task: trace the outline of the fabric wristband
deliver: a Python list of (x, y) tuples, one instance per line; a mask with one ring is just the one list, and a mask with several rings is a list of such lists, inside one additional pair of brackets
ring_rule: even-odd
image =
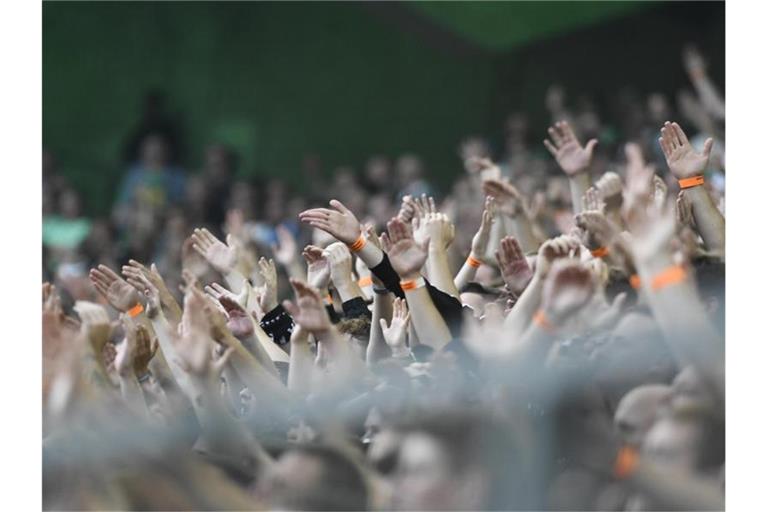
[(592, 256), (596, 258), (601, 258), (605, 257), (608, 253), (609, 251), (607, 247), (603, 246), (598, 248), (591, 251)]
[(367, 241), (363, 235), (361, 234), (357, 239), (356, 241), (349, 245), (348, 244), (349, 249), (353, 252), (357, 252), (359, 251), (366, 245)]
[(138, 303), (137, 304), (127, 311), (128, 316), (132, 318), (136, 317), (144, 311), (144, 308), (142, 304)]
[(634, 274), (630, 276), (629, 281), (630, 285), (635, 289), (640, 289), (641, 285), (641, 281), (639, 275), (635, 274)]
[(467, 258), (466, 262), (470, 267), (474, 268), (478, 268), (481, 266), (482, 262), (474, 257), (471, 253)]
[(540, 309), (534, 315), (532, 320), (534, 324), (538, 326), (544, 330), (548, 332), (552, 332), (555, 330), (555, 326), (548, 320), (544, 311)]
[(371, 286), (373, 282), (371, 276), (369, 275), (370, 276), (365, 276), (361, 278), (358, 280), (358, 284), (360, 287), (364, 287)]
[(325, 299), (326, 304), (331, 305), (333, 304), (333, 299), (331, 294), (330, 293), (325, 297), (324, 301)]
[(636, 450), (629, 446), (624, 446), (619, 451), (615, 460), (613, 473), (616, 478), (624, 479), (632, 474), (636, 467), (638, 459), (638, 454)]
[(685, 280), (687, 276), (686, 270), (681, 265), (676, 265), (670, 267), (653, 277), (651, 284), (651, 289), (655, 291), (671, 285), (677, 284)]
[(423, 277), (416, 278), (418, 279), (404, 281), (400, 281), (400, 286), (403, 291), (407, 291), (416, 289), (425, 286), (425, 281)]
[(679, 179), (678, 182), (681, 189), (685, 189), (694, 187), (699, 186), (704, 184), (704, 176), (701, 175), (687, 178)]

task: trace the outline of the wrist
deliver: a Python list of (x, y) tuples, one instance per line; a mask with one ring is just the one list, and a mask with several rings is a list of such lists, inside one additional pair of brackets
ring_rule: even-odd
[(401, 289), (405, 292), (413, 291), (426, 286), (426, 282), (421, 275), (417, 275), (407, 278), (401, 278), (400, 285)]

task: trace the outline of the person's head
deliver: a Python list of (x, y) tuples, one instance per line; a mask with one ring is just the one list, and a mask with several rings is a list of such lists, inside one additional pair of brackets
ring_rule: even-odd
[(346, 455), (331, 447), (307, 444), (291, 448), (281, 455), (257, 489), (258, 496), (268, 501), (273, 510), (364, 510), (368, 508), (368, 489), (366, 480), (360, 468)]
[(337, 326), (340, 333), (347, 336), (350, 343), (355, 353), (363, 359), (365, 359), (366, 349), (370, 335), (371, 323), (370, 319), (366, 316), (363, 316), (354, 318), (341, 320)]
[(597, 380), (608, 398), (613, 404), (617, 404), (620, 398), (632, 388), (645, 384), (670, 382), (676, 370), (675, 361), (657, 325), (650, 316), (637, 312), (632, 312), (624, 316), (610, 335), (608, 342), (599, 346), (593, 354), (597, 370)]
[(141, 146), (141, 160), (143, 165), (149, 169), (158, 170), (162, 169), (166, 165), (168, 158), (168, 147), (165, 138), (159, 134), (149, 134), (143, 140)]
[(725, 430), (724, 418), (708, 407), (691, 405), (671, 407), (668, 413), (660, 416), (645, 437), (642, 450), (645, 455), (658, 461), (691, 471), (708, 474), (717, 474), (725, 461)]
[(447, 413), (423, 417), (414, 423), (399, 425), (398, 431), (402, 437), (394, 479), (393, 508), (401, 510), (486, 510), (530, 508), (531, 490), (522, 458), (522, 450), (514, 428), (497, 423), (482, 415)]
[(231, 176), (234, 170), (234, 154), (224, 144), (212, 144), (206, 148), (205, 157), (205, 173), (211, 178), (215, 180), (226, 180)]
[(397, 177), (401, 186), (405, 186), (421, 178), (423, 173), (423, 166), (420, 158), (413, 154), (404, 154), (397, 159), (396, 166)]
[(621, 400), (614, 415), (614, 425), (619, 435), (624, 443), (637, 447), (641, 446), (646, 434), (653, 424), (661, 407), (668, 401), (672, 393), (671, 387), (664, 385), (653, 384), (636, 387), (625, 395)]
[(391, 174), (389, 161), (385, 156), (377, 155), (370, 158), (367, 162), (365, 168), (365, 178), (368, 184), (378, 190), (388, 188), (390, 185)]
[(59, 212), (63, 217), (70, 218), (76, 218), (80, 216), (81, 210), (81, 204), (80, 197), (77, 192), (71, 188), (65, 188), (60, 194), (58, 202), (58, 208)]

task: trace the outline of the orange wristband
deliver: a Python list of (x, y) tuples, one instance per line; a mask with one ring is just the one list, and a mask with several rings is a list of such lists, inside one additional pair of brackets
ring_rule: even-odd
[(326, 296), (325, 300), (326, 304), (330, 305), (333, 304), (333, 299), (331, 294), (330, 293)]
[(363, 235), (361, 234), (356, 241), (348, 246), (351, 251), (353, 252), (357, 252), (361, 250), (365, 245), (367, 241)]
[(630, 285), (635, 289), (639, 289), (641, 286), (641, 281), (639, 275), (635, 274), (634, 274), (630, 276), (629, 281)]
[(550, 332), (555, 331), (555, 326), (549, 322), (543, 310), (538, 310), (534, 315), (532, 320), (534, 324), (540, 327), (544, 330)]
[(692, 177), (685, 178), (678, 180), (679, 185), (681, 189), (685, 189), (695, 187), (704, 184), (704, 177), (701, 175)]
[(637, 451), (633, 448), (628, 446), (624, 446), (618, 452), (614, 466), (614, 474), (618, 479), (623, 479), (631, 475), (637, 465), (638, 457)]
[(144, 311), (144, 307), (139, 303), (137, 303), (137, 304), (127, 311), (128, 316), (132, 318), (136, 317)]
[(603, 246), (598, 248), (591, 251), (592, 256), (596, 258), (602, 258), (607, 255), (609, 251), (607, 247)]
[(373, 282), (371, 276), (365, 276), (361, 278), (360, 278), (358, 282), (358, 286), (363, 287), (371, 286)]
[(416, 289), (420, 287), (425, 286), (425, 282), (422, 276), (417, 279), (405, 281), (400, 281), (400, 286), (403, 291), (407, 291)]
[(677, 265), (668, 268), (655, 276), (654, 277), (651, 282), (651, 289), (655, 291), (671, 285), (677, 284), (685, 280), (687, 276), (685, 269), (681, 265)]
[(474, 257), (471, 253), (467, 258), (466, 262), (469, 266), (474, 268), (478, 268), (481, 266), (482, 262)]

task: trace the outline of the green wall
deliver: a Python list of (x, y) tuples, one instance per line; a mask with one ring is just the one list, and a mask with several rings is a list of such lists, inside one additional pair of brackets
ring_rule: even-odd
[(486, 131), (492, 72), (490, 57), (455, 57), (373, 15), (364, 6), (344, 3), (84, 3), (43, 3), (43, 143), (58, 155), (63, 170), (84, 193), (89, 212), (105, 212), (121, 170), (119, 159), (124, 137), (136, 122), (143, 92), (152, 86), (167, 90), (173, 107), (184, 114), (189, 167), (197, 169), (205, 143), (216, 140), (233, 143), (242, 151), (244, 173), (278, 173), (295, 181), (302, 157), (309, 152), (320, 156), (326, 167), (347, 163), (358, 165), (373, 152), (392, 154), (413, 149), (423, 155), (438, 182), (459, 171), (455, 145), (465, 133)]

